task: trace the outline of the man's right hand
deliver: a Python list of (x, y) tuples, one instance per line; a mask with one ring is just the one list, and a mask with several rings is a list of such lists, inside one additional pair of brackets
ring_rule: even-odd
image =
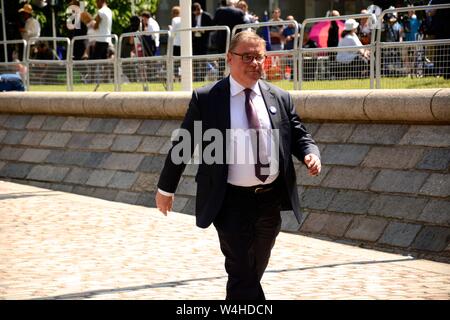
[(168, 212), (172, 210), (173, 201), (174, 197), (172, 196), (166, 196), (157, 191), (155, 199), (156, 199), (156, 205), (159, 210), (165, 215), (167, 215)]

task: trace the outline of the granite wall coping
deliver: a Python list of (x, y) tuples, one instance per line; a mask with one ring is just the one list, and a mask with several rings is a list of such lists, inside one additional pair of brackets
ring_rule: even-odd
[[(428, 89), (414, 90), (404, 89), (396, 90), (383, 89), (379, 90), (352, 90), (290, 91), (297, 111), (305, 121), (343, 121), (388, 122), (437, 123), (450, 123), (450, 89)], [(0, 94), (0, 113), (27, 114), (42, 114), (108, 117), (162, 119), (181, 119), (185, 114), (192, 92), (114, 92), (110, 93), (100, 92), (6, 92)]]

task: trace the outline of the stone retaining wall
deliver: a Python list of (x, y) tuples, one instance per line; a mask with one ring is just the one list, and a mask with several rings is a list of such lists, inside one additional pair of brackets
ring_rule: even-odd
[[(323, 173), (318, 177), (309, 177), (302, 164), (296, 162), (298, 187), (305, 218), (299, 226), (291, 213), (283, 212), (283, 230), (326, 238), (362, 246), (450, 262), (450, 178), (450, 90), (435, 90), (411, 91), (397, 90), (337, 92), (292, 92), (297, 108), (320, 147), (323, 159)], [(31, 93), (0, 93), (0, 178), (42, 187), (146, 206), (154, 206), (155, 186), (169, 147), (172, 130), (178, 127), (190, 97), (188, 93)], [(192, 214), (195, 206), (195, 166), (189, 164), (178, 187), (174, 210)]]

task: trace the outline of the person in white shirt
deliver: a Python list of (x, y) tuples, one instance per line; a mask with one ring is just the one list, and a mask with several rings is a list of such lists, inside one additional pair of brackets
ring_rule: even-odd
[(96, 0), (97, 8), (99, 9), (97, 14), (94, 20), (95, 21), (94, 30), (95, 30), (94, 35), (96, 35), (93, 55), (93, 59), (106, 59), (108, 56), (108, 47), (112, 44), (111, 40), (112, 24), (112, 12), (108, 6), (106, 0)]
[(31, 5), (29, 4), (25, 4), (18, 12), (22, 15), (25, 22), (25, 23), (24, 27), (19, 29), (21, 33), (23, 39), (27, 41), (32, 38), (40, 36), (41, 28), (39, 23), (36, 19), (32, 17), (33, 10)]
[[(160, 31), (160, 27), (157, 21), (153, 18), (149, 12), (145, 11), (141, 14), (143, 25), (143, 31), (147, 31), (152, 32)], [(154, 51), (151, 55), (160, 55), (159, 49), (160, 43), (160, 33), (156, 33), (151, 36), (154, 42), (154, 47), (155, 45)]]
[[(353, 71), (359, 76), (363, 75), (366, 73), (369, 60), (370, 56), (370, 52), (363, 48), (359, 49), (353, 49), (346, 51), (339, 51), (336, 56), (336, 62), (349, 66), (351, 70), (346, 70), (345, 73), (348, 71)], [(345, 21), (345, 26), (344, 30), (341, 35), (341, 39), (339, 42), (338, 47), (363, 46), (356, 33), (359, 23), (353, 19), (349, 19)]]
[(240, 9), (244, 12), (245, 15), (244, 20), (245, 18), (245, 23), (258, 23), (259, 21), (259, 17), (249, 12), (249, 10), (247, 2), (243, 0), (240, 0), (236, 5), (236, 7)]
[[(180, 29), (181, 29), (181, 16), (180, 18), (181, 9), (179, 6), (176, 6), (172, 7), (172, 16), (171, 25), (169, 25), (169, 31), (174, 32)], [(175, 33), (173, 41), (173, 56), (180, 56), (181, 54), (181, 37), (180, 33)], [(175, 60), (174, 65), (174, 72), (177, 80), (180, 80), (181, 76), (180, 64), (180, 60)]]
[[(174, 6), (171, 11), (172, 15), (171, 25), (169, 25), (169, 29), (171, 32), (175, 32), (177, 30), (181, 28), (181, 18), (180, 16), (181, 10), (179, 6)], [(173, 55), (176, 56), (180, 56), (181, 54), (181, 37), (180, 33), (176, 33), (173, 42)]]

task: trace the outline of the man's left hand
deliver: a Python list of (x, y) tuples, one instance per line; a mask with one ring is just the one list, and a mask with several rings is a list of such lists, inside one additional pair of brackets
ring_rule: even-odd
[(311, 154), (306, 155), (304, 159), (304, 163), (305, 163), (308, 169), (309, 173), (309, 175), (314, 176), (318, 175), (321, 171), (321, 162), (318, 156), (314, 154), (310, 153)]

